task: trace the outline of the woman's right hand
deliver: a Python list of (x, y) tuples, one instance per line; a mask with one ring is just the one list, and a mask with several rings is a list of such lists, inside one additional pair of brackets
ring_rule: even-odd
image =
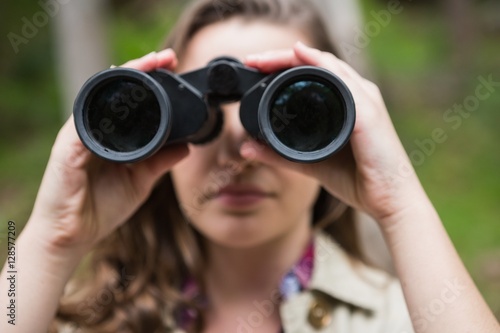
[[(91, 153), (81, 142), (75, 129), (73, 117), (70, 118), (60, 131), (54, 144), (30, 220), (27, 227), (36, 228), (37, 234), (50, 249), (66, 250), (76, 249), (85, 254), (94, 245), (124, 223), (148, 197), (156, 181), (176, 163), (188, 154), (187, 145), (180, 145), (164, 148), (148, 159), (131, 165), (119, 164), (100, 159)], [(159, 68), (173, 69), (177, 62), (175, 54), (171, 49), (149, 54), (141, 58), (128, 62), (122, 66), (145, 71), (149, 71)]]

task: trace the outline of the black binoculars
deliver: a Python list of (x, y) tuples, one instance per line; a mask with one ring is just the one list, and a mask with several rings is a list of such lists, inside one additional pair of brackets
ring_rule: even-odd
[(240, 119), (247, 132), (254, 138), (265, 142), (282, 156), (292, 161), (304, 163), (323, 160), (343, 147), (349, 139), (355, 123), (355, 106), (351, 93), (344, 83), (334, 74), (321, 68), (310, 66), (301, 66), (270, 74), (262, 73), (255, 69), (246, 67), (239, 61), (230, 57), (221, 57), (213, 60), (206, 67), (182, 74), (176, 74), (163, 69), (147, 72), (124, 68), (113, 68), (97, 73), (86, 82), (77, 96), (74, 106), (74, 118), (77, 131), (84, 145), (95, 154), (110, 161), (131, 163), (147, 158), (166, 144), (185, 142), (203, 144), (217, 137), (223, 125), (222, 104), (240, 101)]

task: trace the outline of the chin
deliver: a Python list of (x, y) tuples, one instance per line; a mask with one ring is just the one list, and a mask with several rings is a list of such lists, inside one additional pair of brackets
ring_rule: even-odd
[(223, 236), (212, 239), (209, 240), (219, 246), (232, 249), (248, 249), (255, 248), (264, 243), (263, 240), (257, 237), (248, 237), (248, 235), (243, 237), (227, 237)]
[[(213, 217), (201, 228), (197, 228), (202, 235), (209, 241), (224, 247), (237, 248), (242, 249), (256, 247), (265, 243), (272, 239), (276, 233), (271, 224), (265, 222), (267, 219), (260, 218), (252, 214), (240, 215), (233, 214), (223, 216)], [(215, 220), (218, 225), (208, 224), (214, 222)]]

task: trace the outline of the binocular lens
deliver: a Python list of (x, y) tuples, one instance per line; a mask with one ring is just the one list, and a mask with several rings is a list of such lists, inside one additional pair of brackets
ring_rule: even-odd
[(92, 138), (106, 149), (121, 153), (133, 152), (144, 147), (150, 143), (158, 132), (161, 118), (161, 109), (157, 98), (151, 89), (146, 86), (141, 80), (129, 77), (111, 78), (100, 83), (91, 91), (84, 106), (86, 118), (85, 127)]
[(103, 158), (112, 161), (130, 163), (142, 160), (154, 154), (164, 145), (179, 142), (203, 143), (217, 136), (222, 126), (222, 114), (216, 111), (222, 104), (240, 101), (240, 119), (246, 131), (253, 137), (263, 140), (276, 152), (289, 160), (301, 163), (313, 163), (327, 158), (342, 148), (348, 141), (355, 123), (355, 104), (349, 89), (336, 75), (322, 68), (311, 66), (301, 66), (274, 73), (268, 74), (246, 67), (236, 59), (221, 57), (216, 59), (206, 67), (179, 75), (160, 69), (147, 73), (127, 68), (109, 69), (96, 74), (85, 83), (75, 101), (74, 110), (75, 126), (82, 141), (88, 149)]
[(345, 122), (345, 108), (342, 96), (340, 96), (336, 89), (317, 81), (301, 80), (287, 83), (276, 91), (270, 105), (269, 120), (274, 134), (281, 143), (293, 150), (301, 152), (312, 152), (325, 148), (339, 136)]

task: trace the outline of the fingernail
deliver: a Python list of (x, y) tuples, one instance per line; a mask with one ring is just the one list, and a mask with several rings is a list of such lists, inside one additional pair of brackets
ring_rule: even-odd
[(172, 49), (170, 48), (166, 49), (164, 49), (157, 53), (158, 57), (161, 58), (168, 57), (173, 53), (174, 53)]
[(114, 68), (118, 67), (112, 64), (110, 67), (111, 69)]
[(156, 55), (158, 53), (155, 51), (153, 51), (147, 54), (142, 58), (144, 58)]
[(307, 48), (307, 47), (303, 42), (299, 41), (296, 43), (297, 46), (303, 48)]
[(249, 55), (245, 57), (245, 61), (252, 62), (257, 62), (261, 57), (259, 55), (253, 54), (251, 55)]
[(248, 158), (253, 158), (256, 156), (257, 152), (263, 149), (263, 145), (260, 143), (256, 141), (250, 140), (252, 141), (247, 141), (243, 143), (240, 149), (240, 152), (243, 157)]
[(308, 46), (302, 42), (300, 41), (299, 40), (296, 44), (296, 48), (297, 47), (301, 49), (306, 52), (318, 54), (319, 53), (321, 53), (318, 49)]
[(245, 143), (244, 141), (240, 148), (240, 151), (242, 155), (246, 155), (246, 154), (255, 149), (252, 146), (251, 142), (247, 141)]
[(298, 41), (297, 44), (297, 46), (302, 48), (304, 49), (311, 50), (315, 50), (314, 48), (307, 45), (301, 41)]

